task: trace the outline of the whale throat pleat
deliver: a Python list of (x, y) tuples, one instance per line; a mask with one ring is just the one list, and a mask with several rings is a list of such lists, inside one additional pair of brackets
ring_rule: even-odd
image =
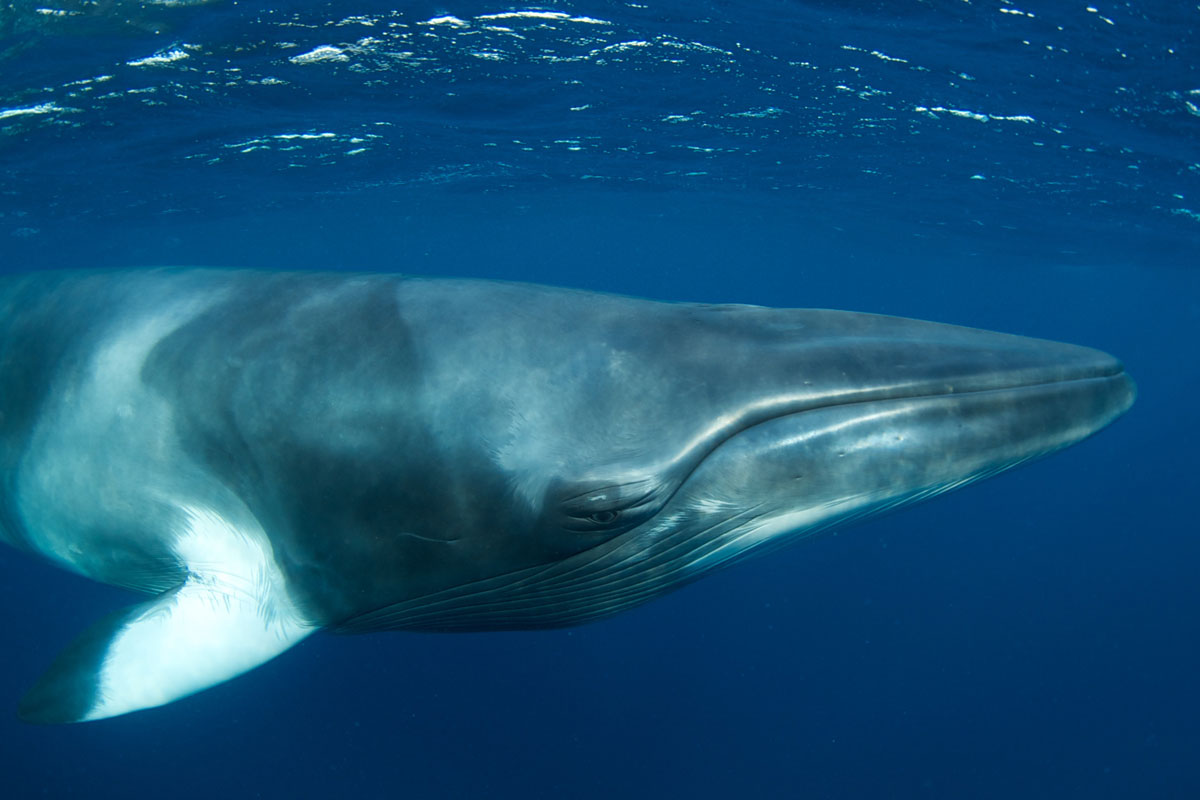
[(188, 574), (185, 582), (147, 602), (116, 613), (98, 623), (69, 646), (23, 698), (20, 715), (28, 721), (50, 723), (101, 719), (168, 703), (237, 676), (281, 654), (316, 629), (304, 620), (287, 594), (283, 578), (260, 531), (238, 529), (210, 510), (183, 508), (188, 524), (173, 546)]

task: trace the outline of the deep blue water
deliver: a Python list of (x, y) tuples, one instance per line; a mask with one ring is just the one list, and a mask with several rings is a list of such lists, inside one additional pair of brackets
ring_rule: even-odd
[(745, 563), (620, 617), (578, 629), (518, 634), (318, 636), (241, 679), (161, 709), (74, 727), (30, 728), (6, 711), (71, 637), (131, 597), (0, 550), (0, 776), (3, 796), (455, 797), (1184, 798), (1200, 797), (1200, 617), (1196, 397), (1200, 390), (1200, 13), (1195, 4), (970, 0), (931, 2), (565, 2), (534, 6), (495, 3), (261, 2), (170, 4), (20, 1), (0, 9), (0, 266), (4, 271), (169, 264), (364, 269), (528, 280), (669, 299), (848, 308), (926, 318), (1086, 344), (1120, 355), (1141, 387), (1138, 405), (1111, 429), (1059, 455), (927, 504)]

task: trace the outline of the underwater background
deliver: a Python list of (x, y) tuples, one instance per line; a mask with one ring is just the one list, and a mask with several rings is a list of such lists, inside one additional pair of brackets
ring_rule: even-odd
[(75, 634), (134, 598), (0, 549), (0, 795), (4, 797), (399, 797), (1200, 798), (1200, 526), (1197, 522), (1200, 370), (1200, 7), (1193, 2), (1003, 0), (559, 2), (538, 6), (493, 2), (16, 0), (0, 6), (0, 271), (174, 265), (393, 271), (524, 280), (665, 299), (842, 308), (924, 318), (1090, 345), (1120, 356), (1140, 385), (1139, 403), (1109, 431), (1053, 457), (929, 503), (750, 561), (611, 620), (559, 632), (318, 636), (234, 681), (161, 709), (70, 727), (29, 727), (14, 719), (18, 697)]

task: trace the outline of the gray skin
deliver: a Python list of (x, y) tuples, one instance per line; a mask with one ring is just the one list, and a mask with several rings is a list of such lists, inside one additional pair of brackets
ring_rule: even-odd
[[(96, 580), (154, 594), (173, 592), (189, 575), (173, 545), (185, 505), (209, 507), (236, 526), (261, 525), (290, 594), (308, 625), (344, 631), (529, 629), (580, 623), (643, 603), (752, 552), (960, 486), (1079, 441), (1110, 423), (1133, 404), (1134, 388), (1118, 360), (1092, 349), (933, 323), (841, 311), (663, 303), (531, 285), (377, 275), (160, 270), (106, 273), (44, 273), (0, 282), (0, 537)], [(75, 647), (96, 650), (121, 621), (109, 620)], [(81, 717), (61, 710), (28, 715), (53, 721)]]

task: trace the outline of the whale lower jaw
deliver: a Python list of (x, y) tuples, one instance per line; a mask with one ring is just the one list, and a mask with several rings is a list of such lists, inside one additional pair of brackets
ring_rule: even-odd
[[(558, 562), (479, 581), (399, 603), (338, 623), (337, 631), (368, 632), (384, 630), (483, 631), (562, 627), (605, 618), (648, 601), (742, 559), (764, 554), (788, 543), (933, 498), (1047, 456), (1091, 436), (1125, 413), (1137, 398), (1134, 382), (1118, 367), (1087, 376), (971, 391), (919, 395), (821, 406), (768, 419), (737, 431), (715, 446), (656, 518), (605, 544)], [(798, 505), (791, 488), (795, 472), (822, 473), (829, 487), (806, 503)], [(728, 488), (732, 476), (753, 490), (741, 492)]]

